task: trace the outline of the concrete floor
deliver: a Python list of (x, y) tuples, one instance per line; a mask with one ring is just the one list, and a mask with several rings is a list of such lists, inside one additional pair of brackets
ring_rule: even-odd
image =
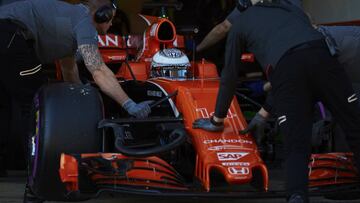
[[(241, 199), (195, 199), (187, 198), (189, 199), (159, 198), (153, 198), (125, 197), (100, 197), (102, 198), (86, 201), (83, 203), (137, 203), (141, 202), (146, 203), (201, 203), (218, 203), (222, 202), (231, 203), (285, 203), (284, 199), (261, 199), (257, 200)], [(5, 178), (0, 178), (0, 203), (22, 203), (22, 197), (24, 188), (25, 180), (25, 171), (10, 171), (9, 176)], [(335, 201), (327, 200), (323, 198), (312, 198), (310, 202), (315, 203), (360, 203), (360, 200), (344, 201)], [(51, 203), (57, 203), (55, 202), (48, 202)]]

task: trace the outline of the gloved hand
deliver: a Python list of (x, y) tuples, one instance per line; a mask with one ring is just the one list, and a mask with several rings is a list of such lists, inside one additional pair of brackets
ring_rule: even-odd
[(202, 119), (198, 119), (193, 122), (193, 129), (203, 129), (209, 131), (215, 132), (222, 131), (224, 129), (224, 125), (223, 123), (219, 123), (217, 124), (213, 121), (212, 123), (212, 118), (200, 118)]
[(132, 99), (128, 99), (128, 100), (124, 102), (123, 107), (129, 114), (136, 117), (137, 118), (146, 118), (151, 113), (151, 109), (149, 105), (154, 102), (150, 100), (141, 102), (142, 103), (135, 103)]
[(267, 119), (260, 114), (258, 113), (256, 113), (256, 114), (248, 125), (244, 130), (240, 131), (240, 134), (246, 134), (250, 132), (251, 132), (258, 146), (261, 146), (262, 142), (265, 137), (265, 129), (267, 125)]

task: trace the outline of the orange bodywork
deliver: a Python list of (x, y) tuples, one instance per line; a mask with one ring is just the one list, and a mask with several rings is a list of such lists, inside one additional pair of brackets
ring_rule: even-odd
[[(152, 57), (160, 50), (166, 48), (171, 48), (176, 47), (182, 49), (185, 47), (185, 41), (183, 36), (176, 34), (176, 30), (175, 26), (171, 21), (166, 18), (160, 18), (151, 16), (143, 15), (138, 15), (145, 20), (148, 25), (147, 29), (144, 31), (143, 38), (141, 42), (141, 48), (140, 46), (136, 55), (136, 62), (142, 62), (146, 63), (146, 71), (149, 75), (150, 71), (150, 66), (152, 61)], [(164, 32), (169, 33), (168, 36), (162, 36)]]
[(354, 183), (359, 183), (358, 176), (358, 172), (353, 164), (353, 153), (328, 153), (326, 154), (312, 154), (309, 165), (309, 187), (315, 187), (329, 185), (336, 185)]
[[(89, 179), (94, 183), (100, 185), (111, 185), (124, 186), (129, 185), (133, 186), (152, 187), (161, 188), (171, 190), (177, 190), (184, 191), (188, 190), (180, 176), (171, 165), (157, 157), (135, 158), (127, 157), (121, 154), (107, 153), (100, 153), (96, 154), (82, 154), (80, 160), (70, 155), (62, 154), (61, 156), (60, 173), (60, 177), (63, 183), (65, 183), (67, 191), (79, 191), (79, 186), (78, 182), (79, 174), (79, 170), (78, 165), (91, 169), (88, 172)], [(93, 172), (104, 166), (90, 159), (101, 159), (108, 162), (111, 172), (107, 173), (101, 173)], [(121, 166), (119, 166), (119, 161), (122, 162), (131, 161), (131, 166), (123, 171), (125, 172), (122, 174), (115, 172), (121, 170)]]
[(265, 165), (261, 159), (254, 140), (250, 135), (240, 135), (238, 130), (242, 130), (246, 127), (246, 122), (242, 114), (236, 98), (233, 99), (225, 123), (225, 127), (224, 131), (219, 133), (209, 132), (199, 129), (193, 129), (192, 124), (195, 119), (202, 118), (208, 118), (213, 114), (218, 90), (219, 83), (218, 79), (198, 79), (182, 81), (175, 81), (167, 79), (154, 79), (150, 81), (160, 85), (168, 92), (178, 91), (175, 101), (178, 110), (183, 116), (186, 129), (191, 137), (194, 148), (197, 151), (195, 176), (200, 180), (207, 191), (209, 191), (211, 183), (210, 176), (210, 171), (215, 170), (221, 173), (229, 184), (240, 184), (249, 183), (252, 179), (254, 170), (259, 170), (263, 178), (264, 191), (268, 189), (268, 172)]
[(77, 191), (79, 190), (78, 179), (78, 171), (79, 173), (78, 167), (78, 163), (76, 159), (72, 156), (62, 154), (60, 160), (60, 167), (59, 172), (61, 180), (65, 185), (67, 190), (70, 191)]
[(149, 69), (146, 63), (144, 62), (130, 62), (126, 63), (122, 63), (120, 68), (116, 74), (117, 79), (118, 78), (121, 78), (127, 80), (131, 80), (132, 78), (131, 71), (130, 73), (129, 66), (130, 66), (132, 71), (134, 74), (137, 80), (141, 80), (143, 81), (148, 79), (149, 77)]

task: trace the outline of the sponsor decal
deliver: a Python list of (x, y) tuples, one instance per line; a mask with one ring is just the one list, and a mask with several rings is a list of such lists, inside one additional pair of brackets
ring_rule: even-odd
[(99, 34), (98, 39), (98, 43), (99, 47), (107, 47), (109, 46), (114, 47), (112, 46), (116, 47), (119, 47), (119, 36), (115, 35), (110, 35), (100, 36)]
[[(211, 118), (209, 117), (213, 116), (214, 112), (210, 112), (210, 114), (206, 108), (196, 108), (196, 112), (199, 112), (201, 114), (202, 118)], [(233, 118), (237, 117), (237, 114), (232, 112), (230, 109), (228, 111), (227, 118)]]
[[(31, 139), (31, 155), (33, 158), (36, 154), (36, 139), (39, 135), (40, 123), (40, 119), (39, 119), (40, 117), (39, 110), (37, 110), (35, 116), (36, 127), (35, 130), (35, 134)], [(40, 104), (36, 103), (36, 107), (38, 107), (38, 105)], [(37, 97), (36, 100), (37, 101), (38, 101)]]
[(219, 146), (212, 146), (207, 149), (210, 151), (217, 151), (224, 150), (239, 149), (243, 149), (243, 147), (242, 146), (230, 145), (221, 145)]
[(162, 97), (162, 92), (160, 91), (147, 90), (147, 96)]
[(134, 138), (131, 131), (127, 129), (131, 126), (128, 124), (126, 124), (121, 126), (125, 127), (123, 139), (128, 140), (134, 140)]
[(210, 140), (204, 140), (203, 143), (206, 144), (217, 144), (219, 143), (224, 144), (229, 143), (246, 144), (253, 144), (253, 142), (249, 140), (237, 139), (212, 139)]
[(228, 170), (230, 174), (235, 175), (248, 175), (250, 171), (248, 167), (229, 167)]
[(154, 23), (151, 28), (150, 31), (150, 36), (154, 36), (152, 37), (156, 36), (156, 32), (158, 25), (158, 23)]
[(108, 59), (113, 61), (124, 60), (126, 59), (126, 56), (117, 55), (119, 56), (116, 55), (114, 56), (109, 56)]
[(250, 166), (250, 163), (248, 162), (223, 162), (222, 165), (225, 166), (246, 166), (246, 167)]
[(221, 161), (235, 161), (240, 159), (245, 156), (249, 154), (250, 153), (244, 152), (221, 152), (217, 153), (218, 160)]
[(133, 138), (131, 131), (125, 131), (125, 134), (124, 139), (127, 140), (134, 140), (134, 136)]
[(32, 145), (31, 149), (32, 147), (31, 152), (31, 156), (35, 156), (36, 150), (35, 136), (34, 135), (31, 139), (31, 147)]

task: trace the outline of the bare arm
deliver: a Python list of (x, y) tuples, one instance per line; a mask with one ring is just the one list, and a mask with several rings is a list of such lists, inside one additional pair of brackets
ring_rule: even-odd
[(72, 55), (72, 57), (68, 57), (61, 59), (60, 58), (60, 62), (62, 73), (62, 74), (64, 81), (77, 83), (81, 83), (81, 81), (79, 77), (78, 67), (76, 63), (75, 59)]
[(96, 45), (87, 44), (85, 45), (81, 45), (78, 47), (87, 68), (91, 73), (95, 82), (100, 88), (103, 92), (109, 96), (122, 106), (129, 98), (125, 92), (124, 92), (112, 71), (109, 69), (103, 61)]
[(224, 20), (224, 21), (214, 27), (206, 36), (202, 41), (196, 48), (196, 51), (199, 52), (204, 50), (215, 44), (225, 37), (230, 29), (232, 25), (228, 20)]

